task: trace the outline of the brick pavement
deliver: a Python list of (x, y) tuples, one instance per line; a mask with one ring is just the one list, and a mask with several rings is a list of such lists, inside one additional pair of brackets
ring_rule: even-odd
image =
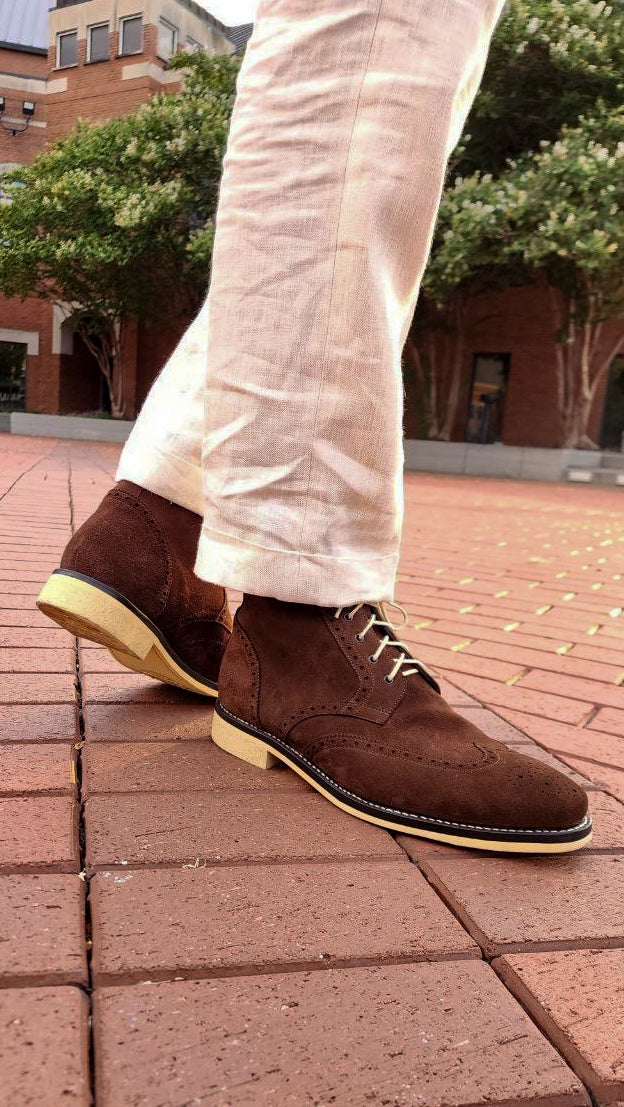
[(33, 600), (71, 533), (112, 483), (117, 447), (2, 437), (0, 441), (0, 1019), (0, 1103), (105, 1107), (299, 1104), (546, 1107), (624, 1103), (624, 493), (616, 489), (536, 485), (410, 474), (407, 478), (407, 522), (398, 593), (409, 614), (403, 637), (443, 676), (448, 699), (495, 737), (553, 763), (585, 783), (597, 824), (591, 850), (562, 859), (504, 858), (390, 834), (334, 810), (286, 770), (261, 775), (212, 746), (208, 705), (120, 670), (100, 648), (75, 645), (35, 610)]

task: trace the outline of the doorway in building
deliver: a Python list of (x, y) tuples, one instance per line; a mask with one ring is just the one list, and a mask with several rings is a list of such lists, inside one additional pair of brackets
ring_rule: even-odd
[(600, 445), (602, 449), (611, 451), (624, 452), (624, 355), (620, 355), (613, 360), (610, 368), (608, 382), (606, 390), (600, 437)]
[(472, 378), (469, 399), (466, 438), (467, 442), (485, 444), (501, 441), (505, 404), (510, 368), (510, 355), (506, 353), (475, 353), (473, 360)]
[(26, 405), (26, 368), (27, 344), (0, 340), (0, 412), (14, 412), (25, 411)]

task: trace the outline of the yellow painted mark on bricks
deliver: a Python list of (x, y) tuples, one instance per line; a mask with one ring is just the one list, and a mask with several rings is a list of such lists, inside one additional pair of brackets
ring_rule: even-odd
[(468, 613), (474, 610), (475, 604), (470, 604), (472, 605), (467, 605), (459, 608), (459, 613), (463, 614)]
[(535, 614), (542, 615), (552, 609), (553, 605), (544, 605), (536, 609)]
[(505, 597), (509, 594), (507, 590), (503, 590), (496, 593), (495, 592), (494, 598), (501, 598)]
[(505, 682), (507, 686), (512, 686), (516, 684), (522, 676), (524, 672), (524, 669), (515, 674)]
[(572, 647), (573, 643), (566, 643), (555, 650), (556, 653), (560, 655), (566, 654)]
[(474, 582), (475, 578), (471, 577), (465, 577), (461, 579), (460, 578), (459, 584), (462, 585)]
[(450, 648), (454, 652), (458, 652), (464, 648), (468, 645), (470, 645), (472, 640), (465, 640), (454, 645)]
[(575, 594), (574, 592), (570, 592), (565, 594), (562, 598), (563, 602), (568, 602), (574, 598)]
[(432, 620), (424, 620), (414, 624), (414, 629), (418, 630), (431, 625)]
[(510, 632), (518, 628), (520, 624), (519, 622), (513, 622), (506, 624), (502, 629), (507, 632)]
[(591, 636), (593, 636), (597, 633), (600, 628), (600, 624), (596, 624), (589, 627), (586, 633)]
[(615, 618), (619, 617), (622, 613), (622, 609), (621, 607), (617, 607), (612, 609), (609, 611), (609, 616), (613, 618)]

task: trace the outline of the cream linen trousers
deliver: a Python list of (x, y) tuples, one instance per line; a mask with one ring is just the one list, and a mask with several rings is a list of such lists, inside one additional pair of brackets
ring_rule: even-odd
[(203, 516), (195, 572), (203, 579), (254, 594), (326, 606), (392, 599), (402, 524), (402, 351), (430, 244), (448, 157), (457, 141), (481, 77), (491, 36), (504, 0), (261, 0), (255, 28), (241, 69), (219, 201), (211, 283), (207, 301), (152, 388), (122, 456), (118, 474)]

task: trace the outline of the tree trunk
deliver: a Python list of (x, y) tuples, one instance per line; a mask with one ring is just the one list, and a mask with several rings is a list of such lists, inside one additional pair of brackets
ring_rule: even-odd
[(110, 400), (112, 418), (120, 419), (124, 417), (123, 377), (121, 362), (121, 349), (119, 337), (113, 323), (108, 334), (102, 333), (94, 336), (87, 328), (78, 326), (77, 330), (98, 365), (104, 379)]
[(587, 363), (581, 367), (582, 375), (582, 394), (577, 404), (576, 427), (576, 436), (574, 444), (577, 448), (597, 450), (601, 447), (591, 439), (588, 430), (588, 424), (599, 388), (610, 369), (613, 358), (624, 349), (624, 335), (620, 335), (610, 348), (608, 354), (596, 365), (597, 341), (592, 337), (591, 345), (587, 345)]
[(430, 409), (431, 413), (430, 417), (429, 436), (430, 439), (437, 439), (439, 434), (439, 416), (438, 411), (439, 399), (438, 376), (438, 360), (436, 356), (435, 342), (433, 337), (430, 333), (428, 337), (429, 343), (430, 396)]
[(454, 338), (452, 368), (443, 423), (438, 436), (441, 440), (450, 441), (457, 415), (461, 390), (464, 347), (464, 306), (459, 297), (457, 297), (453, 306), (453, 334)]

